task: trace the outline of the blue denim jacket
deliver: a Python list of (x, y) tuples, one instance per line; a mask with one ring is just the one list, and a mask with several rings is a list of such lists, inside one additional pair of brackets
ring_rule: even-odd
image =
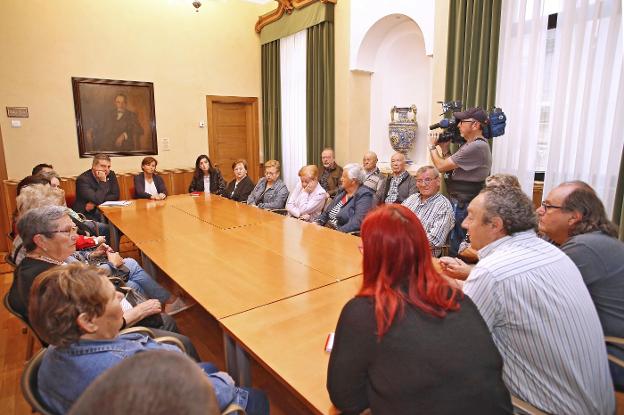
[[(146, 336), (136, 333), (120, 335), (115, 340), (88, 341), (82, 340), (65, 348), (50, 346), (44, 356), (38, 374), (38, 387), (40, 395), (49, 408), (60, 414), (66, 413), (83, 392), (99, 375), (122, 360), (140, 352), (151, 350), (171, 350), (181, 352), (178, 348), (172, 345), (158, 343)], [(248, 392), (233, 385), (229, 379), (220, 372), (207, 374), (213, 386), (221, 411), (233, 401), (244, 408), (247, 404)]]

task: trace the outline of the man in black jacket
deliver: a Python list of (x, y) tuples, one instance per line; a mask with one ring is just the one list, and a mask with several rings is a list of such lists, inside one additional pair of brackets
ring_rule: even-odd
[(105, 154), (96, 154), (93, 159), (92, 168), (86, 171), (79, 176), (76, 181), (76, 199), (73, 205), (73, 210), (83, 214), (88, 218), (99, 222), (103, 219), (96, 207), (106, 201), (110, 201), (119, 200), (120, 194), (118, 182), (115, 174), (111, 169), (111, 160), (109, 156)]

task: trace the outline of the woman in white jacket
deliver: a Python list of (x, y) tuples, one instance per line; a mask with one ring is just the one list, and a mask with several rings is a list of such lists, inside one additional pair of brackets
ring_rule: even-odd
[(307, 221), (314, 221), (321, 213), (326, 201), (329, 196), (328, 194), (319, 183), (318, 178), (318, 168), (314, 165), (308, 165), (301, 168), (299, 172), (300, 181), (296, 186), (294, 190), (291, 194), (286, 204), (286, 208), (290, 216), (292, 216)]

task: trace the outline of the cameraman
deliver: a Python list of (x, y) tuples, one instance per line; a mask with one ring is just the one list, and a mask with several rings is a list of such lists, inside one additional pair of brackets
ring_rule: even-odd
[[(488, 121), (487, 114), (480, 108), (471, 108), (462, 112), (454, 112), (453, 115), (456, 120), (460, 135), (467, 141), (451, 156), (449, 149), (450, 141), (438, 143), (438, 135), (430, 135), (429, 151), (434, 165), (441, 172), (453, 172), (446, 175), (446, 186), (455, 216), (455, 225), (450, 234), (450, 242), (449, 253), (452, 257), (457, 255), (459, 245), (466, 235), (466, 231), (461, 226), (463, 221), (467, 214), (467, 207), (470, 202), (480, 191), (484, 186), (485, 179), (490, 173), (492, 159), (490, 147), (483, 135), (483, 129)], [(442, 151), (443, 157), (437, 152), (438, 145)]]

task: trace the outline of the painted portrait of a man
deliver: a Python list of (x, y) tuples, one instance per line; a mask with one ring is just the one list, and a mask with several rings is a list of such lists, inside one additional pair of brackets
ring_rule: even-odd
[[(91, 79), (73, 78), (80, 154), (84, 156), (99, 153), (126, 155), (157, 154), (153, 97), (153, 87), (151, 83), (128, 81), (95, 80)], [(78, 83), (76, 79), (84, 79)]]

